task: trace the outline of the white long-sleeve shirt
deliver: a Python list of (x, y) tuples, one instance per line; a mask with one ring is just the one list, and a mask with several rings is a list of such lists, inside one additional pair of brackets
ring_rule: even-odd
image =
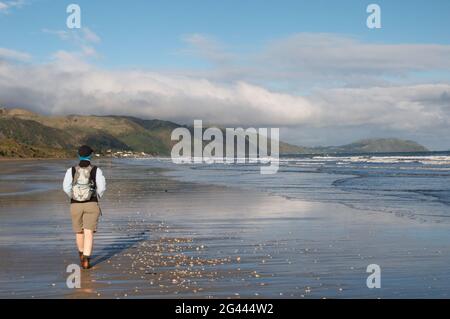
[[(96, 191), (98, 198), (102, 197), (106, 189), (106, 181), (101, 169), (97, 167), (96, 176)], [(72, 173), (72, 168), (69, 168), (66, 173), (64, 178), (63, 185), (63, 189), (66, 194), (71, 198), (72, 196), (72, 184), (73, 180)]]

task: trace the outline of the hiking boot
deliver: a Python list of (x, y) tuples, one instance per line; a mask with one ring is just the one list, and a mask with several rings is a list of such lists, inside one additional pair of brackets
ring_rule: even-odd
[(90, 257), (86, 256), (83, 255), (82, 258), (81, 267), (84, 269), (89, 269), (91, 267), (90, 262)]

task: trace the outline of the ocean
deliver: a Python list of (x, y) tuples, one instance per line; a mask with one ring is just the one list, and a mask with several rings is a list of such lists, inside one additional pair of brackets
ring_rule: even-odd
[(219, 164), (174, 165), (177, 169), (169, 172), (168, 175), (186, 181), (255, 189), (289, 198), (313, 201), (341, 203), (357, 209), (378, 211), (382, 213), (389, 213), (426, 222), (450, 222), (450, 152), (431, 152), (427, 153), (394, 153), (366, 154), (344, 154), (333, 156), (312, 156), (305, 155), (285, 156), (280, 158), (280, 169), (276, 175), (260, 175), (258, 165), (242, 164), (227, 165)]

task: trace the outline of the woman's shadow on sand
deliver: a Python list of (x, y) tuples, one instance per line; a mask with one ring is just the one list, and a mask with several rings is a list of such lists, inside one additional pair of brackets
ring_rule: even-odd
[(93, 267), (102, 263), (108, 260), (124, 251), (149, 238), (149, 230), (141, 232), (131, 235), (117, 239), (106, 247), (99, 251), (91, 261), (91, 266)]

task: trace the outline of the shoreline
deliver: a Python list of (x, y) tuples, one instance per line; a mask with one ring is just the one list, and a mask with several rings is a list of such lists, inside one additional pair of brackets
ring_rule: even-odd
[(0, 161), (30, 161), (34, 160), (37, 161), (44, 161), (49, 160), (47, 161), (60, 160), (67, 160), (71, 158), (35, 158), (31, 157), (31, 158), (11, 157), (0, 157)]
[[(417, 151), (405, 152), (401, 151), (381, 152), (349, 152), (335, 153), (331, 152), (323, 153), (281, 153), (279, 157), (300, 156), (316, 156), (335, 157), (352, 155), (357, 156), (384, 156), (387, 154), (391, 154), (394, 156), (398, 156), (410, 154), (435, 154), (450, 153), (450, 150), (430, 150), (428, 151)], [(46, 160), (70, 160), (76, 157), (10, 157), (6, 157), (0, 156), (0, 161), (31, 160), (35, 160), (39, 161)], [(170, 158), (170, 154), (166, 155), (152, 155), (148, 154), (145, 156), (110, 156), (104, 156), (102, 155), (95, 158), (100, 160), (109, 159), (141, 159), (164, 158)], [(76, 153), (74, 150), (74, 154)]]

